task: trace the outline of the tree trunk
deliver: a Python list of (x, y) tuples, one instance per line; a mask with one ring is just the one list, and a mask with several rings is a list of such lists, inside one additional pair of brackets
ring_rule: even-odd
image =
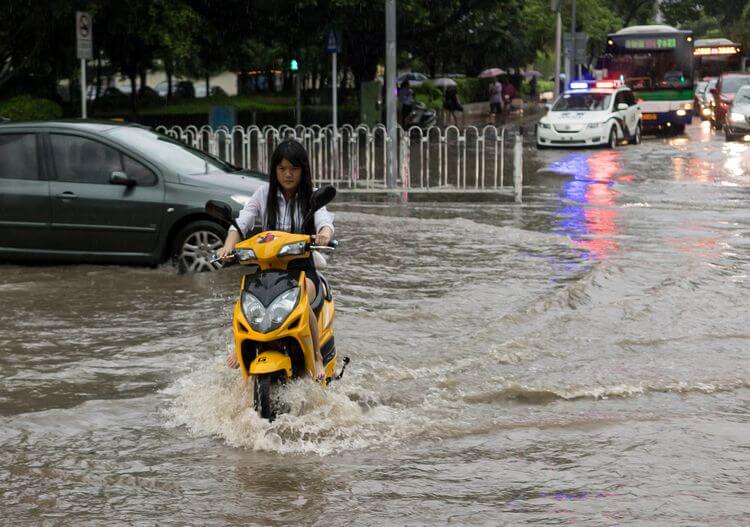
[(166, 98), (167, 102), (170, 102), (172, 98), (172, 90), (173, 76), (171, 68), (170, 69), (166, 69), (167, 81), (167, 96)]
[(95, 99), (99, 98), (101, 94), (101, 71), (102, 67), (101, 60), (101, 56), (97, 56), (96, 67), (96, 82), (95, 95)]
[(133, 115), (137, 115), (136, 88), (136, 80), (137, 76), (135, 72), (132, 72), (128, 74), (130, 80), (131, 88), (131, 111)]
[(140, 84), (139, 93), (144, 93), (144, 90), (147, 86), (147, 72), (145, 69), (141, 70), (139, 74), (140, 78)]

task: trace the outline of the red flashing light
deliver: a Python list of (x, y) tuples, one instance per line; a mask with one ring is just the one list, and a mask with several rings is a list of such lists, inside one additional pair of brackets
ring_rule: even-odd
[(616, 87), (616, 82), (612, 81), (598, 81), (595, 83), (595, 87), (601, 89), (612, 89)]

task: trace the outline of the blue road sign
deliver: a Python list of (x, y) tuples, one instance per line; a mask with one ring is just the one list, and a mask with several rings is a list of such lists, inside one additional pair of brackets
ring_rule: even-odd
[(330, 30), (328, 34), (326, 44), (326, 53), (340, 53), (340, 36), (334, 30)]

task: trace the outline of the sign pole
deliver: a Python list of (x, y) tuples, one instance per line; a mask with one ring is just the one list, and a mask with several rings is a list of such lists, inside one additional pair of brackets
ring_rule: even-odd
[(332, 117), (334, 132), (335, 133), (337, 129), (337, 51), (332, 54), (332, 103), (333, 113)]
[(85, 119), (87, 118), (87, 110), (86, 75), (86, 60), (81, 58), (81, 100), (82, 118)]
[(299, 71), (295, 75), (295, 81), (296, 87), (295, 85), (296, 97), (296, 124), (299, 125), (301, 124), (301, 89), (300, 85), (301, 81)]

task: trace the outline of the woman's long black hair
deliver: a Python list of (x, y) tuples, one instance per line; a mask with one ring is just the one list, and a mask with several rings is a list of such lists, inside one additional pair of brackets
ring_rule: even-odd
[(278, 199), (277, 195), (280, 189), (276, 172), (278, 165), (285, 159), (295, 167), (302, 167), (301, 180), (296, 193), (289, 204), (289, 212), (291, 216), (291, 232), (299, 232), (307, 234), (315, 234), (314, 221), (312, 217), (303, 225), (295, 225), (296, 213), (299, 207), (303, 219), (307, 215), (310, 205), (310, 201), (313, 190), (312, 179), (308, 154), (303, 145), (294, 139), (286, 139), (277, 146), (271, 157), (269, 179), (269, 189), (266, 207), (266, 228), (270, 230), (276, 230), (278, 217)]

